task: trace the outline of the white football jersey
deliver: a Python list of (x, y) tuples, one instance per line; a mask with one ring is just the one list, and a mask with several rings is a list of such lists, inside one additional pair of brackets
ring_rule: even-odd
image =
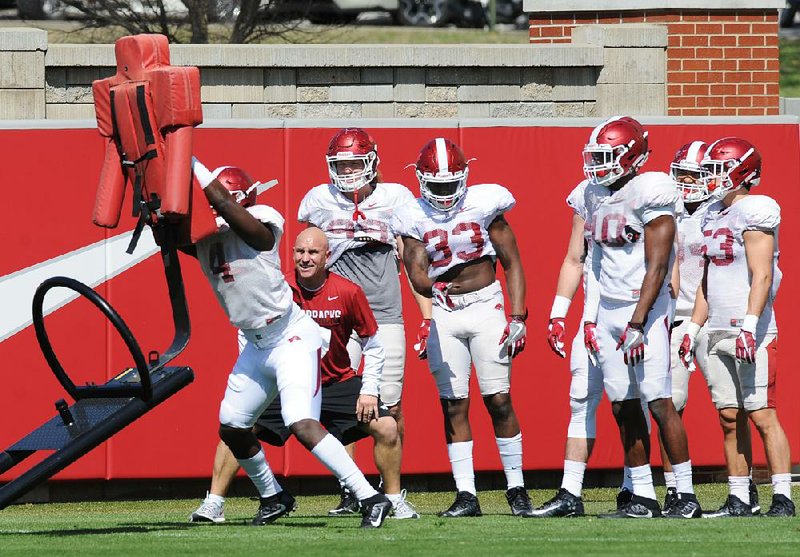
[(248, 212), (261, 222), (270, 226), (275, 236), (275, 245), (271, 251), (257, 251), (240, 238), (221, 217), (217, 217), (218, 231), (196, 243), (198, 260), (214, 292), (233, 325), (241, 329), (255, 329), (263, 327), (270, 321), (287, 313), (293, 303), (291, 290), (284, 277), (279, 256), (279, 243), (283, 232), (284, 218), (274, 209), (264, 205), (257, 205), (247, 208)]
[[(573, 212), (585, 221), (587, 220), (585, 201), (585, 190), (589, 180), (583, 180), (571, 191), (566, 200), (567, 205), (572, 208)], [(586, 290), (588, 273), (591, 269), (591, 257), (592, 253), (591, 236), (587, 228), (584, 225), (584, 239), (588, 248), (585, 257), (583, 271), (583, 283), (584, 293)]]
[(774, 233), (773, 277), (771, 290), (756, 329), (757, 336), (778, 332), (772, 305), (783, 275), (778, 267), (779, 248), (778, 237), (780, 221), (780, 207), (771, 197), (760, 195), (748, 195), (726, 209), (721, 201), (713, 204), (708, 210), (702, 222), (705, 255), (708, 260), (707, 283), (707, 299), (709, 307), (708, 330), (739, 330), (746, 313), (751, 279), (746, 258), (743, 235), (745, 231), (754, 230)]
[(358, 202), (358, 209), (366, 218), (357, 217), (355, 213), (355, 204), (331, 184), (322, 184), (311, 189), (302, 199), (298, 212), (298, 220), (312, 224), (324, 231), (328, 239), (331, 253), (327, 263), (329, 268), (345, 251), (377, 242), (390, 245), (396, 250), (396, 232), (391, 229), (391, 218), (397, 207), (414, 201), (414, 196), (404, 185), (392, 183), (378, 183), (372, 193), (366, 198)]
[(685, 319), (691, 317), (698, 288), (702, 280), (703, 270), (705, 263), (703, 256), (703, 249), (704, 241), (701, 225), (704, 216), (713, 202), (704, 202), (699, 205), (691, 215), (687, 212), (679, 213), (677, 217), (677, 229), (678, 241), (677, 264), (679, 265), (680, 285), (675, 315)]
[(428, 275), (433, 279), (443, 274), (455, 266), (469, 262), (485, 256), (491, 256), (494, 261), (496, 253), (488, 235), (488, 227), (497, 216), (513, 208), (516, 201), (507, 189), (497, 184), (480, 184), (468, 187), (462, 200), (448, 211), (435, 209), (421, 198), (396, 210), (393, 218), (392, 225), (399, 235), (411, 237), (420, 241), (425, 245), (429, 260)]
[[(589, 183), (585, 189), (586, 225), (594, 244), (593, 269), (599, 278), (601, 299), (616, 302), (628, 303), (637, 301), (646, 269), (644, 242), (644, 228), (647, 223), (663, 215), (675, 217), (680, 198), (680, 194), (667, 174), (656, 172), (650, 172), (636, 176), (617, 192), (596, 183)], [(662, 286), (661, 294), (669, 287), (669, 272)], [(670, 269), (674, 258), (674, 247), (670, 259)]]

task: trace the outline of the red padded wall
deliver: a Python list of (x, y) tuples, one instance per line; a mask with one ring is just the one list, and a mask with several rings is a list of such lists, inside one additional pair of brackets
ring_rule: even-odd
[[(470, 159), (470, 183), (495, 182), (505, 185), (519, 201), (507, 217), (517, 233), (528, 281), (529, 345), (513, 366), (513, 396), (525, 437), (525, 469), (560, 469), (568, 418), (568, 364), (550, 353), (543, 338), (556, 280), (570, 230), (570, 212), (563, 199), (581, 178), (581, 150), (591, 127), (370, 128), (379, 146), (383, 180), (403, 183), (418, 192), (413, 169), (406, 168), (425, 141), (440, 134), (459, 142)], [(216, 438), (218, 408), (228, 372), (236, 357), (235, 335), (193, 259), (184, 257), (182, 263), (192, 323), (192, 340), (177, 362), (195, 369), (196, 382), (58, 475), (59, 479), (208, 477)], [(4, 186), (7, 200), (18, 204), (6, 211), (0, 227), (5, 254), (0, 260), (0, 284), (12, 274), (134, 227), (128, 200), (120, 229), (107, 231), (90, 224), (95, 188), (102, 160), (103, 143), (94, 129), (0, 130), (4, 153)], [(757, 192), (775, 197), (782, 206), (781, 263), (785, 278), (776, 304), (782, 339), (798, 338), (800, 324), (788, 318), (790, 309), (800, 300), (800, 258), (793, 257), (800, 245), (796, 217), (800, 212), (800, 148), (797, 124), (724, 125), (675, 123), (649, 126), (652, 154), (646, 170), (666, 170), (676, 147), (691, 140), (739, 135), (758, 145), (765, 159), (762, 183)], [(288, 218), (282, 252), (284, 269), (290, 269), (290, 244), (300, 227), (295, 218), (300, 199), (310, 187), (328, 180), (323, 155), (333, 128), (239, 129), (200, 128), (196, 133), (195, 154), (210, 168), (226, 164), (240, 165), (260, 180), (279, 179), (280, 185), (259, 198), (282, 212)], [(31, 326), (0, 342), (3, 387), (0, 391), (0, 447), (5, 448), (53, 415), (53, 401), (65, 396), (40, 354)], [(65, 366), (79, 381), (105, 381), (130, 364), (123, 345), (90, 304), (80, 300), (67, 304), (46, 319), (51, 338)], [(407, 288), (404, 297), (409, 352), (404, 397), (406, 424), (405, 473), (449, 472), (436, 389), (425, 364), (416, 360), (411, 350), (420, 316)], [(159, 258), (154, 256), (97, 287), (131, 326), (144, 350), (163, 349), (172, 337), (167, 295)], [(694, 374), (685, 416), (693, 462), (698, 465), (722, 465), (721, 433), (701, 374)], [(789, 397), (800, 388), (800, 380), (784, 350), (779, 371), (778, 408), (792, 445), (793, 462), (800, 462), (800, 410)], [(479, 397), (474, 396), (472, 414), (477, 470), (499, 470), (500, 466), (489, 419)], [(590, 467), (621, 467), (620, 443), (606, 401), (600, 406), (598, 439)], [(274, 471), (288, 476), (328, 473), (293, 440), (285, 449), (267, 449)], [(374, 473), (369, 442), (363, 442), (357, 459), (366, 471)], [(576, 300), (567, 324), (570, 336), (577, 330), (580, 300)], [(762, 446), (754, 442), (756, 463), (764, 463)], [(0, 477), (0, 481), (14, 478), (21, 469)]]

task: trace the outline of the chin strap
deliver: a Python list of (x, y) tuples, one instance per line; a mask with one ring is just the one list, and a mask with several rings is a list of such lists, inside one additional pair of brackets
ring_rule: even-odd
[(357, 222), (359, 218), (366, 220), (366, 216), (363, 212), (359, 210), (358, 205), (358, 188), (354, 192), (354, 198), (353, 200), (355, 205), (355, 209), (352, 216), (353, 220)]

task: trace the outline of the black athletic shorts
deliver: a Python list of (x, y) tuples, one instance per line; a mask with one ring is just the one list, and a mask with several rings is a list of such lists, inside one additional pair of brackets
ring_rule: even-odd
[[(322, 387), (322, 394), (320, 422), (329, 432), (341, 442), (346, 445), (369, 436), (366, 430), (360, 427), (355, 414), (356, 406), (362, 384), (360, 375), (347, 380), (330, 384)], [(257, 438), (273, 446), (283, 446), (292, 434), (285, 425), (281, 413), (280, 398), (278, 396), (257, 421), (255, 427)], [(390, 416), (388, 411), (378, 400), (379, 417)]]

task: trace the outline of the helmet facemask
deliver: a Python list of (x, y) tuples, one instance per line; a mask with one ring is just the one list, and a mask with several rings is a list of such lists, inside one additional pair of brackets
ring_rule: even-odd
[[(348, 152), (340, 152), (335, 155), (326, 156), (330, 179), (334, 186), (342, 193), (351, 193), (371, 183), (375, 178), (377, 174), (377, 154), (374, 150), (364, 154), (355, 154)], [(340, 174), (336, 164), (343, 161), (360, 161), (363, 165), (363, 169), (345, 174)]]
[(671, 163), (670, 170), (671, 177), (677, 188), (682, 194), (684, 202), (689, 203), (694, 203), (706, 200), (710, 195), (705, 178), (706, 174), (706, 170), (698, 164), (685, 160)]
[(620, 178), (636, 170), (646, 162), (649, 153), (644, 153), (631, 163), (626, 171), (621, 162), (636, 142), (632, 139), (629, 144), (614, 146), (607, 144), (586, 144), (583, 151), (584, 164), (583, 168), (585, 177), (589, 180), (603, 186), (610, 186)]
[(466, 192), (467, 184), (468, 169), (451, 173), (438, 173), (434, 175), (430, 173), (423, 173), (418, 169), (416, 173), (420, 186), (421, 195), (425, 201), (429, 203), (433, 208), (444, 211), (448, 211), (457, 205)]

